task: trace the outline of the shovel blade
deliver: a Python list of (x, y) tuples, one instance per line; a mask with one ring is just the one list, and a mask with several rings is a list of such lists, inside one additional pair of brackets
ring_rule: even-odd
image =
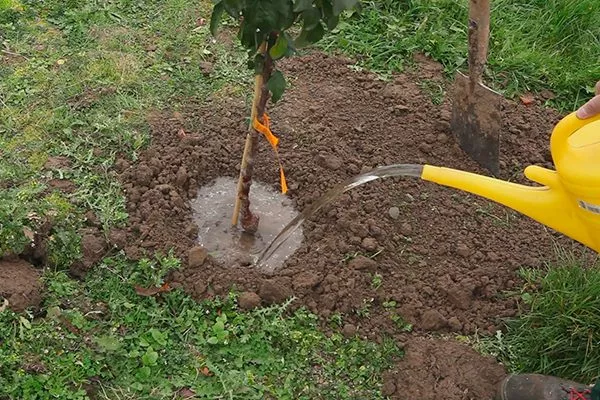
[(502, 124), (500, 112), (503, 97), (482, 84), (474, 84), (472, 91), (469, 78), (462, 73), (458, 73), (455, 80), (451, 122), (451, 128), (458, 140), (460, 146), (472, 159), (495, 175), (499, 173), (499, 159), (500, 135)]

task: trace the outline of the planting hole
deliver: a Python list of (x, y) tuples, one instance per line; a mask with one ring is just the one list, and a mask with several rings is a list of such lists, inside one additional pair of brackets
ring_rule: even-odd
[[(251, 188), (251, 210), (260, 217), (259, 230), (253, 235), (246, 234), (239, 229), (231, 227), (231, 217), (234, 206), (236, 192), (237, 180), (227, 177), (222, 177), (215, 180), (213, 184), (200, 188), (197, 197), (191, 202), (194, 213), (194, 219), (199, 228), (198, 241), (218, 262), (228, 265), (253, 262), (258, 255), (292, 219), (298, 215), (288, 198), (280, 193), (259, 182), (254, 181)], [(286, 259), (298, 249), (303, 239), (302, 229), (298, 229), (277, 251), (269, 260), (268, 264), (262, 266), (267, 272), (271, 272), (282, 266)]]

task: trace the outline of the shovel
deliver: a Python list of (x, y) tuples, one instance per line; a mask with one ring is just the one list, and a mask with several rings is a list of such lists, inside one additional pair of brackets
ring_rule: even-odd
[(468, 36), (469, 46), (468, 55), (469, 77), (458, 71), (454, 85), (453, 101), (451, 121), (451, 129), (457, 137), (461, 148), (474, 160), (497, 176), (499, 169), (499, 153), (500, 131), (502, 127), (500, 111), (502, 96), (484, 85), (481, 78), (486, 64), (489, 37), (490, 15), (490, 0), (470, 0), (469, 17), (469, 31)]

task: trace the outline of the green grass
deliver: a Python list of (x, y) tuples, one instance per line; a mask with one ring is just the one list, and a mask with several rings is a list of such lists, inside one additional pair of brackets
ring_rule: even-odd
[(84, 282), (72, 281), (61, 272), (46, 275), (49, 291), (45, 306), (48, 315), (43, 320), (7, 312), (0, 313), (0, 396), (15, 399), (85, 399), (93, 392), (99, 399), (171, 399), (180, 389), (187, 388), (203, 399), (268, 399), (378, 399), (382, 371), (402, 352), (390, 341), (379, 345), (356, 338), (346, 340), (339, 332), (327, 336), (317, 328), (317, 317), (303, 310), (287, 312), (288, 304), (242, 313), (237, 310), (235, 294), (223, 300), (208, 301), (198, 304), (178, 289), (157, 297), (141, 297), (133, 290), (137, 286), (148, 287), (162, 283), (161, 274), (180, 266), (177, 259), (167, 256), (131, 264), (119, 256), (105, 260)]
[[(0, 312), (0, 399), (89, 399), (171, 399), (182, 389), (192, 390), (198, 398), (276, 399), (339, 399), (380, 398), (381, 374), (401, 352), (391, 341), (381, 345), (320, 331), (318, 318), (302, 309), (291, 312), (288, 304), (246, 312), (238, 311), (235, 295), (198, 304), (178, 289), (154, 298), (137, 295), (135, 286), (151, 287), (161, 284), (166, 271), (179, 267), (179, 261), (169, 256), (132, 263), (120, 256), (106, 259), (82, 282), (72, 280), (64, 272), (80, 254), (78, 229), (82, 227), (84, 214), (91, 209), (98, 217), (105, 231), (125, 223), (128, 217), (121, 188), (110, 168), (118, 156), (134, 160), (150, 141), (145, 117), (153, 109), (176, 110), (188, 102), (201, 103), (210, 95), (247, 92), (251, 85), (243, 50), (214, 41), (201, 19), (209, 15), (210, 3), (183, 0), (151, 1), (12, 1), (0, 3), (0, 26), (3, 62), (0, 69), (0, 254), (20, 253), (29, 243), (28, 235), (50, 219), (49, 262), (43, 271), (47, 294), (40, 314)], [(49, 190), (49, 180), (70, 179), (78, 188), (70, 194)], [(71, 167), (45, 168), (49, 157), (68, 157)], [(206, 60), (214, 63), (214, 73), (206, 77), (198, 65)], [(333, 322), (338, 329), (344, 317), (340, 314)]]
[[(51, 248), (51, 267), (64, 269), (78, 256), (78, 230), (85, 210), (94, 211), (105, 229), (123, 224), (127, 218), (122, 190), (109, 170), (118, 154), (134, 160), (149, 140), (145, 119), (149, 110), (155, 108), (177, 109), (184, 102), (199, 101), (227, 86), (244, 84), (248, 79), (243, 54), (214, 43), (205, 24), (198, 24), (201, 15), (206, 15), (209, 5), (181, 0), (155, 1), (21, 1), (12, 0), (0, 13), (4, 62), (0, 66), (0, 181), (3, 189), (0, 193), (0, 255), (20, 252), (28, 242), (25, 231), (34, 231), (52, 214), (54, 244)], [(47, 182), (54, 178), (69, 179), (78, 186), (74, 194), (48, 193)], [(72, 161), (72, 168), (51, 170), (44, 168), (46, 161), (52, 156), (66, 156)], [(215, 72), (210, 78), (203, 75), (198, 63), (215, 58)]]
[(507, 321), (507, 330), (503, 333), (499, 332), (495, 337), (483, 339), (479, 346), (485, 352), (495, 355), (514, 372), (541, 373), (573, 379), (586, 383), (593, 383), (600, 375), (600, 270), (597, 266), (587, 267), (580, 262), (571, 259), (558, 266), (554, 266), (544, 270), (525, 270), (521, 272), (526, 284), (523, 290), (518, 296), (524, 310), (519, 317)]
[[(557, 97), (551, 104), (562, 109), (573, 110), (592, 94), (595, 82), (600, 78), (600, 13), (595, 0), (497, 0), (492, 2), (491, 33), (489, 64), (486, 80), (495, 88), (510, 96), (528, 91), (552, 90)], [(448, 74), (453, 75), (457, 69), (465, 70), (467, 53), (467, 24), (468, 2), (464, 0), (374, 0), (364, 2), (364, 8), (361, 13), (355, 13), (352, 18), (341, 22), (335, 35), (330, 35), (323, 45), (326, 50), (339, 50), (358, 57), (362, 65), (386, 75), (391, 71), (401, 70), (407, 65), (407, 60), (415, 51), (429, 55), (443, 64)]]

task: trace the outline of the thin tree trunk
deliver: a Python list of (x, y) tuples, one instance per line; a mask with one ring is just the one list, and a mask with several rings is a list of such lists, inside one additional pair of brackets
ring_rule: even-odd
[(262, 44), (260, 50), (265, 56), (264, 64), (262, 73), (255, 76), (254, 98), (252, 106), (250, 123), (246, 139), (237, 189), (237, 196), (232, 219), (232, 225), (237, 226), (239, 217), (241, 220), (241, 225), (243, 230), (249, 233), (254, 233), (257, 231), (260, 217), (250, 211), (250, 206), (249, 194), (252, 181), (254, 161), (258, 146), (258, 141), (259, 133), (251, 126), (255, 118), (261, 118), (265, 111), (267, 102), (269, 98), (269, 92), (267, 84), (273, 70), (273, 62), (268, 53), (266, 43)]

